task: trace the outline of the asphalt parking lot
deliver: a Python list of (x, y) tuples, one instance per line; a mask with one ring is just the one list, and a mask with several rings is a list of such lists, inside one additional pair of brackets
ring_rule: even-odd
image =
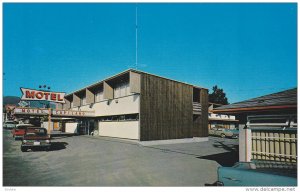
[(8, 130), (3, 130), (3, 185), (6, 186), (204, 186), (205, 183), (214, 183), (217, 179), (217, 168), (220, 166), (232, 166), (238, 159), (238, 140), (225, 138), (209, 137), (209, 142), (163, 145), (149, 146), (145, 147), (129, 141), (109, 138), (88, 136), (58, 137), (53, 139), (53, 149), (48, 152), (41, 150), (37, 151), (21, 152), (20, 147), (21, 141), (15, 141)]

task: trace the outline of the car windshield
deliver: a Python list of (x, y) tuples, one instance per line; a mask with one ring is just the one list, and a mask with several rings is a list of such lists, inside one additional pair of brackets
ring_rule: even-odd
[(15, 125), (15, 123), (13, 122), (5, 122), (5, 124), (10, 125)]

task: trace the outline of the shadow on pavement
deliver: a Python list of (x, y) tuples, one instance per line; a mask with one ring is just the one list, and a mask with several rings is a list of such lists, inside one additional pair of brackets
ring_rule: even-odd
[(56, 151), (66, 149), (66, 146), (69, 144), (65, 142), (52, 142), (51, 144), (51, 148), (47, 150), (47, 149), (40, 147), (35, 148), (31, 148), (31, 151)]
[(65, 149), (68, 144), (67, 142), (52, 142), (51, 145), (51, 149), (48, 151), (53, 151)]
[(238, 160), (239, 157), (238, 152), (226, 152), (224, 153), (220, 153), (212, 155), (198, 157), (196, 158), (203, 159), (212, 160), (217, 162), (218, 163), (222, 166), (230, 167), (234, 165)]
[(228, 167), (232, 166), (237, 162), (239, 161), (239, 146), (234, 144), (229, 144), (227, 145), (222, 142), (218, 141), (217, 141), (212, 145), (217, 148), (222, 148), (229, 152), (227, 152), (210, 155), (197, 157), (197, 158), (202, 159), (212, 160), (217, 162), (218, 163), (222, 166), (228, 166)]

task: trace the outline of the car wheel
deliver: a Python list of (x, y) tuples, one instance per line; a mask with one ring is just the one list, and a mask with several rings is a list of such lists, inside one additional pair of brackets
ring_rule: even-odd
[(225, 134), (221, 134), (221, 138), (225, 138)]
[(28, 148), (27, 150), (27, 147), (22, 147), (21, 145), (21, 151), (23, 152), (27, 152)]

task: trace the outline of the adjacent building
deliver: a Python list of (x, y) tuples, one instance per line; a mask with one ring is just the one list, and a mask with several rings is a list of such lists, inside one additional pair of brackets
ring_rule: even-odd
[[(193, 138), (206, 138), (208, 135), (208, 89), (173, 80), (136, 70), (130, 69), (119, 74), (73, 92), (65, 96), (66, 104), (57, 104), (57, 110), (66, 111), (77, 111), (83, 113), (87, 111), (94, 114), (89, 117), (78, 118), (78, 122), (77, 129), (84, 134), (94, 133), (94, 135), (122, 138), (144, 141), (163, 140)], [(71, 122), (66, 122), (64, 129), (69, 129)]]
[(208, 116), (208, 122), (209, 120), (208, 127), (209, 129), (214, 128), (219, 128), (234, 129), (238, 127), (238, 125), (239, 121), (237, 120), (236, 119), (234, 115), (223, 114), (219, 113), (214, 113), (213, 110), (217, 107), (223, 106), (221, 105), (223, 104), (209, 103)]
[(230, 115), (235, 115), (237, 120), (239, 120), (241, 125), (245, 125), (247, 122), (247, 117), (253, 115), (297, 115), (297, 88), (287, 90), (259, 97), (239, 102), (231, 104), (218, 107), (212, 110), (213, 113), (220, 113)]
[(235, 115), (240, 122), (240, 126), (239, 145), (239, 160), (241, 161), (262, 160), (288, 162), (294, 164), (297, 162), (297, 128), (298, 130), (297, 121), (297, 88), (287, 90), (271, 94), (232, 104), (219, 107), (212, 111), (216, 113), (221, 113), (229, 115)]

